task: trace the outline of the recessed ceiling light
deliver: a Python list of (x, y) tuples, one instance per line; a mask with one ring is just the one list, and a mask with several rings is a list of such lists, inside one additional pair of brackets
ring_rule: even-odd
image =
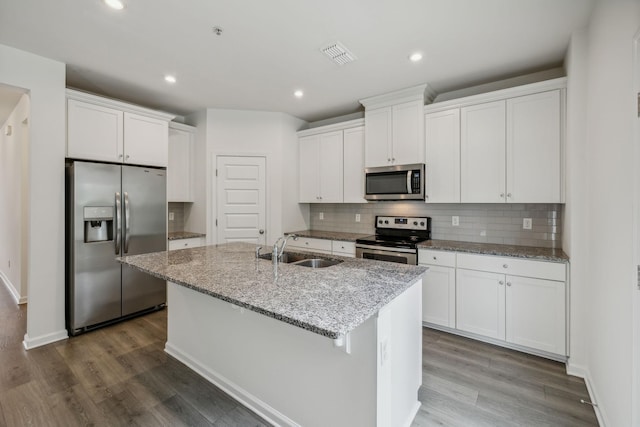
[(301, 90), (297, 90), (294, 92), (294, 96), (298, 98), (302, 98), (304, 96), (304, 92)]
[(171, 75), (165, 75), (165, 77), (164, 78), (167, 83), (173, 84), (177, 81), (175, 76)]
[(421, 59), (422, 61), (423, 56), (421, 53), (417, 52), (412, 54), (409, 57), (410, 61), (415, 62), (419, 62)]
[(110, 7), (117, 10), (122, 10), (124, 7), (124, 5), (122, 1), (120, 0), (104, 0), (104, 3), (108, 5)]

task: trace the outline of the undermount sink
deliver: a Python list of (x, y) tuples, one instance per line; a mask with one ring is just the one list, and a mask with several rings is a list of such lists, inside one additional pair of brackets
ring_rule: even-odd
[[(284, 263), (312, 268), (323, 268), (332, 266), (343, 262), (342, 260), (325, 258), (318, 258), (317, 255), (284, 252), (279, 262)], [(272, 253), (260, 254), (260, 259), (272, 260)]]
[(342, 260), (317, 258), (310, 259), (305, 259), (292, 264), (295, 265), (313, 268), (323, 268), (328, 267), (339, 264), (339, 263), (343, 262)]

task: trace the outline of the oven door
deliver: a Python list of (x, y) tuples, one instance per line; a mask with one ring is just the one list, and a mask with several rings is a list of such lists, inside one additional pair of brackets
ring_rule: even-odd
[(417, 265), (417, 251), (413, 249), (394, 248), (390, 248), (379, 246), (356, 244), (356, 258), (361, 258), (368, 259), (391, 262), (413, 265)]

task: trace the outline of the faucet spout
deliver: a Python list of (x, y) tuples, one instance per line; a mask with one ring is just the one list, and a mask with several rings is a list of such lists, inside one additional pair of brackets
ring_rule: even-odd
[[(278, 263), (282, 258), (283, 253), (287, 243), (290, 238), (294, 240), (298, 240), (298, 235), (294, 234), (290, 234), (284, 237), (279, 237), (276, 241), (273, 246), (272, 257), (273, 263), (277, 268)], [(278, 246), (280, 242), (282, 242), (281, 247)]]

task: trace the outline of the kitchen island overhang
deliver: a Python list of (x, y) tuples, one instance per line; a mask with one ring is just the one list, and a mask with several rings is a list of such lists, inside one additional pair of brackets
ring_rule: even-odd
[[(275, 272), (271, 261), (255, 259), (255, 246), (244, 242), (126, 257), (120, 261), (168, 281), (168, 338), (166, 351), (276, 425), (365, 425), (390, 426), (409, 425), (419, 407), (417, 392), (421, 382), (421, 281), (426, 268), (347, 258), (335, 266), (319, 269), (283, 264)], [(343, 347), (335, 347), (342, 340)]]

